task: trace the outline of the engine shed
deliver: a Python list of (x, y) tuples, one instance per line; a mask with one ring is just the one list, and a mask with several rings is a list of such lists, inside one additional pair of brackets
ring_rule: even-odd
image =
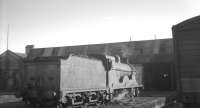
[[(138, 71), (137, 78), (138, 79), (140, 84), (144, 84), (145, 86), (145, 90), (157, 91), (161, 90), (162, 91), (170, 91), (175, 90), (174, 75), (174, 69), (173, 48), (173, 40), (171, 39), (157, 39), (153, 40), (138, 41), (120, 42), (116, 43), (94, 44), (87, 45), (67, 46), (56, 47), (38, 48), (34, 48), (30, 50), (30, 55), (29, 53), (26, 59), (31, 60), (38, 57), (62, 57), (70, 54), (71, 53), (84, 55), (91, 54), (104, 54), (113, 56), (118, 55), (120, 56), (122, 62), (126, 63), (128, 62), (135, 65)], [(163, 68), (168, 69), (164, 71), (163, 72)]]

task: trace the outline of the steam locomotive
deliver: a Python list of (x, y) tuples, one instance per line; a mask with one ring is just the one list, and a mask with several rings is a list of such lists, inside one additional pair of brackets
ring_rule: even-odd
[(135, 77), (136, 75), (136, 70), (133, 66), (129, 64), (121, 63), (120, 57), (117, 56), (97, 55), (92, 54), (87, 56), (70, 54), (70, 55), (62, 58), (56, 57), (43, 57), (32, 60), (25, 61), (24, 72), (24, 86), (21, 92), (23, 98), (27, 105), (32, 106), (37, 106), (35, 105), (43, 106), (56, 105), (60, 107), (69, 106), (76, 106), (86, 104), (101, 104), (109, 102), (110, 100), (124, 90), (129, 91), (130, 95), (135, 96), (139, 95), (139, 90), (142, 86), (138, 84)]

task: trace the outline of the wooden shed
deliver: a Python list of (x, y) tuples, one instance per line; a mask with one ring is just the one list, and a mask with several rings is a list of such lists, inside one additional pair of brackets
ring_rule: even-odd
[(21, 84), (21, 78), (23, 71), (23, 59), (25, 56), (25, 54), (20, 53), (16, 53), (9, 50), (6, 51), (0, 55), (0, 90), (3, 91), (15, 91), (20, 88)]
[(173, 26), (172, 31), (173, 29), (174, 46), (176, 65), (177, 80), (178, 88), (177, 88), (181, 93), (182, 97), (182, 101), (186, 103), (198, 103), (198, 108), (200, 107), (200, 60), (200, 16), (196, 16), (196, 17), (186, 20), (178, 24)]

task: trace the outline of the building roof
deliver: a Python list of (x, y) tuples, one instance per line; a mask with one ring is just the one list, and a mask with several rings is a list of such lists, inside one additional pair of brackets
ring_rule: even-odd
[(23, 58), (26, 58), (27, 55), (24, 53), (13, 52), (15, 53), (15, 54)]
[(10, 54), (17, 57), (21, 58), (25, 58), (26, 56), (26, 54), (22, 53), (17, 53), (10, 50), (7, 50), (1, 54), (0, 53), (0, 57), (3, 57), (7, 55), (8, 54)]
[[(118, 55), (125, 58), (128, 57), (136, 56), (141, 55), (171, 55), (173, 52), (173, 45), (172, 39), (157, 39), (159, 40), (154, 40), (136, 41), (121, 42), (115, 43), (98, 44), (88, 45), (70, 46), (55, 47), (43, 48), (35, 48), (31, 50), (27, 58), (30, 60), (43, 57), (65, 57), (72, 53), (75, 54), (99, 54), (114, 55), (112, 56)], [(142, 59), (144, 58), (140, 58), (138, 59)]]
[(176, 29), (176, 31), (186, 30), (191, 29), (193, 29), (197, 27), (200, 27), (200, 15), (198, 16), (196, 16), (189, 19), (183, 21), (173, 26), (173, 29)]

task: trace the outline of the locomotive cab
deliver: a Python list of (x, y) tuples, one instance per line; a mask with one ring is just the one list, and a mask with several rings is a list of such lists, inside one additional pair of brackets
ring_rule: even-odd
[(107, 60), (108, 58), (110, 62), (111, 60), (111, 68), (108, 73), (109, 73), (109, 80), (108, 78), (109, 86), (110, 90), (112, 95), (115, 96), (120, 92), (122, 92), (124, 90), (128, 90), (132, 96), (137, 96), (139, 95), (139, 91), (142, 86), (143, 85), (139, 85), (136, 79), (136, 71), (137, 71), (134, 66), (129, 64), (121, 63), (120, 57), (118, 56), (115, 57), (111, 56), (106, 56)]

